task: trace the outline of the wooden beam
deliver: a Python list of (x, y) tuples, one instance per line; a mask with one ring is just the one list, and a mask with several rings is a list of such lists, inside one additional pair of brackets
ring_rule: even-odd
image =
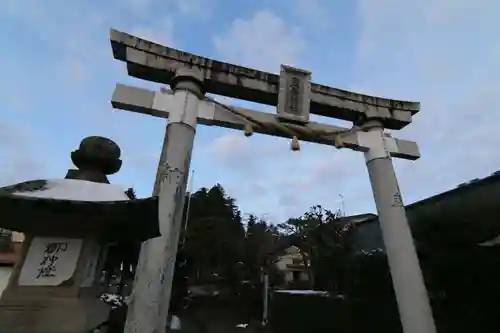
[[(181, 67), (197, 67), (204, 74), (206, 91), (211, 93), (274, 106), (278, 105), (279, 75), (222, 62), (188, 53), (161, 45), (112, 29), (110, 33), (110, 37), (114, 58), (126, 62), (129, 75), (139, 78), (160, 83), (168, 84), (175, 74), (175, 70)], [(385, 127), (391, 129), (400, 129), (411, 123), (412, 115), (420, 111), (420, 103), (394, 100), (355, 93), (318, 84), (312, 83), (311, 88), (311, 113), (351, 121), (356, 121), (363, 116), (377, 116), (381, 118)]]
[[(112, 97), (112, 106), (115, 108), (168, 119), (169, 113), (168, 107), (171, 103), (172, 95), (166, 92), (156, 92), (121, 84), (117, 84)], [(242, 118), (235, 115), (222, 106), (207, 100), (202, 102), (199, 110), (198, 123), (203, 125), (216, 126), (242, 130), (247, 122)], [(247, 117), (254, 119), (259, 123), (266, 124), (265, 126), (253, 128), (255, 132), (268, 135), (287, 138), (291, 138), (290, 133), (285, 133), (277, 128), (280, 123), (276, 115), (237, 107), (230, 107), (236, 109)], [(394, 139), (394, 147), (391, 151), (392, 157), (415, 160), (420, 157), (418, 146), (415, 142), (404, 140)], [(366, 151), (370, 148), (363, 145), (356, 132), (342, 135), (342, 143), (347, 148), (358, 151)], [(330, 133), (348, 130), (347, 128), (313, 122), (301, 126), (309, 131)], [(299, 140), (334, 146), (334, 135), (327, 137), (312, 135), (301, 134), (297, 136)]]

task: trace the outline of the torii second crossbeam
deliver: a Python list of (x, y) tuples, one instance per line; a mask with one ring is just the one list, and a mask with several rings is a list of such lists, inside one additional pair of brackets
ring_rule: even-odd
[[(231, 108), (268, 126), (255, 127), (255, 132), (268, 135), (290, 138), (293, 136), (288, 132), (278, 131), (278, 124), (282, 124), (275, 114), (261, 112), (243, 108), (230, 106), (225, 107), (208, 99), (199, 102), (198, 117), (198, 123), (203, 125), (216, 126), (242, 130), (248, 122), (230, 112), (226, 108)], [(170, 92), (157, 92), (121, 84), (117, 84), (112, 97), (112, 106), (116, 108), (168, 119), (174, 95)], [(351, 130), (342, 127), (312, 122), (301, 125), (286, 124), (299, 131), (298, 139), (300, 140), (333, 146), (337, 145), (357, 151), (365, 152), (369, 150), (365, 140), (360, 138), (359, 131)], [(398, 139), (386, 136), (392, 157), (413, 160), (420, 158), (418, 145), (412, 141)], [(309, 133), (332, 133), (321, 136), (306, 134)], [(333, 133), (343, 133), (339, 138)], [(334, 142), (340, 138), (341, 142)]]

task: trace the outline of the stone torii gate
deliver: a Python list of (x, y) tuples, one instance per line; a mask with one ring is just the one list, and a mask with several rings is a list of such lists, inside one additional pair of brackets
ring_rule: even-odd
[[(126, 62), (129, 76), (169, 85), (172, 90), (153, 91), (117, 84), (112, 99), (112, 107), (169, 119), (153, 194), (159, 195), (160, 230), (162, 236), (143, 243), (131, 298), (125, 333), (146, 333), (161, 332), (165, 330), (178, 241), (182, 219), (182, 212), (196, 124), (211, 125), (244, 130), (247, 137), (254, 132), (292, 139), (292, 150), (299, 150), (299, 140), (307, 141), (364, 152), (382, 232), (404, 333), (435, 333), (435, 324), (400, 192), (391, 157), (415, 160), (420, 157), (418, 145), (414, 142), (394, 138), (383, 129), (400, 129), (412, 122), (412, 116), (420, 110), (420, 103), (399, 101), (363, 95), (312, 83), (310, 72), (282, 65), (280, 75), (273, 74), (217, 61), (153, 43), (119, 31), (111, 30), (110, 35), (114, 58)], [(205, 96), (206, 92), (269, 105), (277, 106), (277, 115), (225, 105)], [(350, 129), (308, 121), (310, 113), (351, 121), (354, 126)]]

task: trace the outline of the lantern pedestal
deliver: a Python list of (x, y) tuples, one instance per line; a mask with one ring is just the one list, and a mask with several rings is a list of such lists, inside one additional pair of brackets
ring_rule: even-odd
[(95, 280), (101, 268), (104, 255), (104, 248), (93, 238), (88, 237), (84, 239), (55, 237), (37, 237), (27, 236), (24, 245), (22, 259), (17, 265), (10, 279), (9, 284), (0, 301), (0, 325), (3, 331), (15, 333), (27, 332), (86, 332), (107, 320), (110, 308), (99, 299), (101, 291)]

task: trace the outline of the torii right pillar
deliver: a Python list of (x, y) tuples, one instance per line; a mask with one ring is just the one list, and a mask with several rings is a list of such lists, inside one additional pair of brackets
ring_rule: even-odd
[(373, 118), (365, 121), (362, 125), (363, 131), (357, 133), (359, 141), (363, 142), (371, 148), (364, 153), (383, 238), (396, 297), (402, 326), (405, 333), (435, 333), (436, 330), (431, 307), (415, 247), (390, 153), (393, 143), (393, 138), (384, 134), (382, 123), (379, 119)]

